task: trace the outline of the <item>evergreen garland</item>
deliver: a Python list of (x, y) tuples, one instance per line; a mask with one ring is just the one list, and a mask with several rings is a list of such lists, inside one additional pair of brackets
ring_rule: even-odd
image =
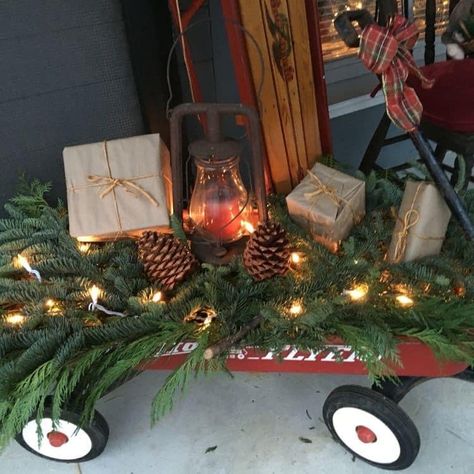
[[(82, 245), (68, 235), (66, 210), (63, 205), (49, 206), (44, 197), (50, 187), (35, 181), (4, 206), (9, 217), (0, 221), (0, 445), (5, 446), (35, 413), (40, 419), (46, 402), (52, 404), (53, 418), (59, 418), (62, 408), (72, 405), (82, 412), (82, 424), (91, 421), (95, 404), (105, 393), (136, 373), (142, 362), (168, 350), (181, 341), (198, 341), (198, 347), (180, 368), (170, 375), (152, 404), (152, 420), (156, 421), (171, 408), (174, 395), (188, 383), (192, 374), (224, 367), (225, 356), (205, 363), (202, 355), (206, 347), (234, 334), (259, 313), (263, 318), (262, 326), (248, 333), (241, 343), (277, 351), (290, 344), (301, 349), (316, 351), (323, 349), (328, 338), (339, 335), (366, 364), (371, 377), (393, 376), (385, 362), (397, 362), (397, 342), (401, 336), (413, 337), (427, 344), (442, 358), (474, 364), (474, 248), (472, 242), (466, 242), (455, 222), (451, 224), (441, 255), (410, 263), (388, 264), (383, 259), (394, 228), (394, 210), (399, 204), (402, 192), (394, 182), (371, 174), (367, 179), (367, 217), (353, 231), (336, 256), (310, 239), (304, 231), (290, 220), (282, 198), (272, 199), (269, 214), (286, 228), (293, 248), (304, 256), (302, 263), (284, 276), (255, 283), (238, 260), (224, 267), (205, 266), (162, 301), (153, 301), (152, 295), (161, 288), (149, 285), (138, 258), (135, 243), (131, 241)], [(90, 289), (94, 284), (101, 289), (100, 304), (108, 309), (125, 313), (125, 317), (110, 316), (98, 310), (89, 311)], [(218, 315), (208, 326), (184, 321), (187, 316), (202, 308), (210, 308)], [(358, 284), (366, 285), (369, 293), (363, 302), (351, 302), (343, 292)], [(407, 309), (396, 304), (395, 295), (400, 287), (408, 288), (415, 304)], [(31, 266), (42, 274), (42, 282), (37, 281), (15, 262), (18, 253), (27, 258)], [(466, 206), (474, 217), (474, 192), (466, 192)], [(296, 301), (303, 311), (296, 318), (289, 310)], [(173, 226), (183, 239), (180, 223), (173, 218)]]

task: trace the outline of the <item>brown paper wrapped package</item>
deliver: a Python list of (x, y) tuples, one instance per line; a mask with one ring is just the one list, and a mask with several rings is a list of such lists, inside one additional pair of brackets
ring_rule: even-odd
[(406, 186), (388, 253), (387, 258), (389, 262), (396, 263), (403, 261), (409, 261), (427, 256), (438, 255), (441, 249), (451, 215), (450, 210), (436, 187), (431, 183), (407, 181)]
[(333, 251), (337, 249), (337, 244), (348, 236), (353, 225), (361, 220), (365, 214), (365, 183), (362, 181), (319, 163), (317, 163), (303, 180), (286, 198), (289, 213), (293, 220), (310, 232), (315, 239)]
[(146, 229), (154, 228), (159, 229), (168, 228), (171, 190), (169, 153), (158, 133), (71, 147), (66, 147), (63, 152), (67, 189), (70, 235), (82, 241), (100, 241), (133, 236)]

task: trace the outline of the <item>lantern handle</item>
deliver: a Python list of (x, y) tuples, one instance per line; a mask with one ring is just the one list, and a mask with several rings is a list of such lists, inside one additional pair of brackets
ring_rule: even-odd
[[(173, 191), (172, 213), (182, 220), (184, 190), (183, 185), (182, 127), (183, 118), (188, 115), (197, 115), (204, 114), (219, 125), (219, 115), (242, 115), (248, 117), (250, 128), (250, 140), (252, 152), (252, 177), (259, 215), (259, 219), (263, 222), (267, 220), (267, 212), (263, 162), (259, 118), (255, 109), (242, 104), (210, 103), (183, 103), (172, 109), (170, 120), (170, 138)], [(221, 134), (218, 126), (216, 130), (208, 138), (212, 140), (217, 140)]]
[[(166, 65), (166, 78), (168, 90), (168, 99), (166, 105), (166, 115), (169, 119), (172, 113), (171, 104), (173, 97), (173, 91), (171, 81), (171, 61), (175, 50), (180, 40), (193, 28), (202, 24), (212, 24), (215, 20), (209, 18), (205, 18), (194, 22), (181, 32), (178, 33), (169, 50)], [(258, 42), (251, 32), (239, 22), (230, 18), (223, 17), (222, 22), (233, 25), (245, 34), (255, 46), (259, 60), (261, 73), (256, 91), (257, 104), (260, 107), (261, 96), (264, 84), (265, 72), (264, 60), (262, 50)]]

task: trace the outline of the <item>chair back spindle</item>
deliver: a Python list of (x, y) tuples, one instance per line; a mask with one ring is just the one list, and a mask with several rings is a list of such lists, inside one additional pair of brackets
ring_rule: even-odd
[(436, 0), (426, 0), (425, 19), (425, 44), (424, 61), (426, 65), (434, 63), (435, 59), (435, 37), (436, 15)]

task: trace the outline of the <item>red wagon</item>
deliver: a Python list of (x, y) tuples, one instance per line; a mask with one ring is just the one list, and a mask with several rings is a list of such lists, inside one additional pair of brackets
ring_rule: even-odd
[[(396, 381), (387, 380), (370, 388), (354, 385), (342, 385), (334, 390), (326, 399), (323, 409), (324, 420), (333, 437), (354, 455), (375, 466), (393, 470), (404, 469), (413, 463), (419, 451), (420, 439), (416, 426), (398, 404), (411, 388), (427, 379), (439, 377), (454, 377), (472, 381), (474, 377), (472, 370), (463, 363), (448, 361), (443, 362), (437, 359), (429, 347), (415, 340), (405, 339), (398, 345), (400, 364), (392, 367), (400, 379)], [(352, 348), (343, 344), (341, 340), (334, 340), (325, 350), (318, 352), (305, 352), (288, 345), (281, 353), (265, 352), (253, 347), (230, 351), (226, 365), (231, 371), (252, 372), (279, 372), (366, 375), (367, 369)], [(42, 457), (64, 462), (83, 462), (97, 457), (105, 448), (109, 432), (107, 422), (97, 411), (91, 426), (80, 428), (78, 424), (81, 414), (71, 411), (63, 411), (59, 424), (53, 428), (50, 410), (46, 409), (40, 423), (46, 438), (42, 443), (38, 444), (36, 418), (32, 419), (17, 437), (17, 441), (28, 450)], [(181, 342), (170, 351), (147, 363), (145, 370), (172, 370), (179, 366), (198, 345), (194, 342)]]
[[(342, 385), (329, 394), (323, 406), (323, 418), (333, 437), (354, 455), (375, 466), (393, 470), (404, 469), (411, 465), (417, 456), (420, 446), (420, 436), (410, 417), (397, 405), (412, 387), (428, 379), (439, 377), (455, 377), (470, 381), (474, 381), (474, 371), (463, 363), (438, 360), (428, 346), (414, 339), (402, 339), (398, 346), (400, 363), (391, 367), (399, 379), (388, 379), (370, 388), (353, 385)], [(105, 420), (97, 411), (91, 425), (79, 428), (80, 413), (64, 410), (58, 423), (54, 427), (50, 411), (47, 407), (39, 422), (46, 438), (42, 443), (38, 442), (36, 416), (27, 423), (17, 437), (18, 442), (29, 451), (46, 458), (66, 462), (83, 462), (97, 457), (106, 447), (109, 431)], [(281, 353), (263, 352), (254, 346), (229, 352), (227, 368), (232, 371), (261, 372), (323, 373), (328, 374), (367, 375), (368, 371), (363, 360), (358, 359), (356, 352), (340, 340), (331, 340), (325, 349), (319, 352), (303, 352), (289, 345)], [(429, 144), (415, 127), (409, 134), (439, 188), (467, 236), (474, 239), (474, 227), (461, 200), (449, 183), (434, 155)], [(140, 369), (153, 370), (171, 370), (177, 368), (198, 345), (194, 342), (181, 342), (170, 351), (149, 362)], [(182, 186), (181, 138), (172, 149), (174, 172), (175, 213), (181, 216)], [(358, 41), (358, 35), (352, 25), (352, 20), (360, 21), (361, 25), (371, 20), (362, 12), (347, 12), (335, 23), (342, 37), (347, 36)], [(179, 112), (172, 121), (172, 136), (181, 137), (180, 125), (183, 115), (208, 113), (211, 108), (206, 104), (185, 104), (176, 108)], [(254, 129), (259, 130), (258, 119), (243, 106), (220, 105), (211, 107), (214, 114), (214, 131), (218, 130), (216, 121), (219, 113), (242, 115), (245, 109), (255, 123)], [(262, 214), (265, 214), (264, 186), (260, 186)], [(255, 156), (260, 156), (259, 143), (256, 147)], [(254, 180), (264, 182), (263, 178)]]

